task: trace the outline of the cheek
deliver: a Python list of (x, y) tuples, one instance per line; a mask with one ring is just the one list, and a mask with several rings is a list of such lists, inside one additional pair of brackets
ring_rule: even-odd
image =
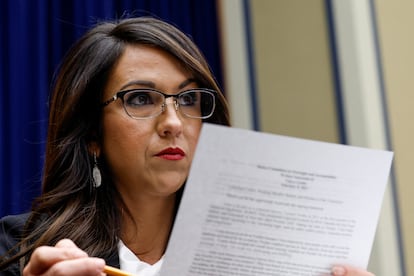
[(189, 144), (192, 154), (193, 157), (194, 155), (198, 141), (201, 129), (201, 122), (200, 122), (197, 124), (191, 125), (191, 126), (188, 131), (188, 136), (187, 136), (189, 140)]
[(122, 163), (136, 163), (137, 156), (143, 156), (148, 140), (148, 124), (144, 125), (140, 125), (138, 120), (131, 122), (131, 120), (117, 117), (115, 118), (109, 116), (104, 119), (103, 130), (103, 153), (110, 164), (111, 165)]

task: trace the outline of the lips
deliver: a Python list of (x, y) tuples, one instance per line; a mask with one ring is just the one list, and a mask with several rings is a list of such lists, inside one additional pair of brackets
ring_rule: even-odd
[(167, 160), (180, 160), (184, 158), (185, 156), (185, 152), (182, 150), (183, 149), (170, 147), (163, 150), (156, 154), (156, 156)]

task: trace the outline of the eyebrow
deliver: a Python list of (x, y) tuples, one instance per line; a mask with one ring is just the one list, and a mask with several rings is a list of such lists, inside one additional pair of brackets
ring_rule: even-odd
[[(156, 86), (156, 84), (155, 83), (151, 81), (141, 80), (136, 80), (129, 82), (124, 85), (120, 88), (120, 92), (130, 86), (137, 85), (141, 85), (146, 86), (151, 88), (155, 88)], [(191, 83), (195, 82), (197, 81), (193, 78), (189, 78), (178, 85), (178, 89), (182, 89)]]

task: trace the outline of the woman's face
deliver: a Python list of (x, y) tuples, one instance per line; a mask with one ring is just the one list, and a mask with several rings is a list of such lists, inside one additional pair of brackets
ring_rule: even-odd
[[(167, 108), (157, 117), (137, 120), (128, 116), (123, 108), (122, 100), (118, 99), (104, 108), (103, 113), (103, 132), (101, 153), (108, 163), (113, 181), (123, 197), (133, 198), (137, 195), (162, 197), (173, 195), (183, 184), (188, 175), (202, 124), (201, 119), (197, 119), (185, 117), (174, 108), (171, 96), (167, 101)], [(178, 60), (160, 49), (141, 45), (128, 45), (119, 61), (115, 65), (104, 92), (104, 100), (110, 99), (117, 91), (138, 88), (152, 88), (168, 94), (176, 94), (184, 90), (198, 87), (192, 79), (192, 75), (182, 67)]]

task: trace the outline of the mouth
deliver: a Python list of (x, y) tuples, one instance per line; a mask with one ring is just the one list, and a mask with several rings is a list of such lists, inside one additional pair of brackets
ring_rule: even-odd
[(182, 149), (169, 147), (161, 151), (155, 155), (155, 156), (168, 160), (180, 160), (184, 158), (185, 157), (185, 153)]

